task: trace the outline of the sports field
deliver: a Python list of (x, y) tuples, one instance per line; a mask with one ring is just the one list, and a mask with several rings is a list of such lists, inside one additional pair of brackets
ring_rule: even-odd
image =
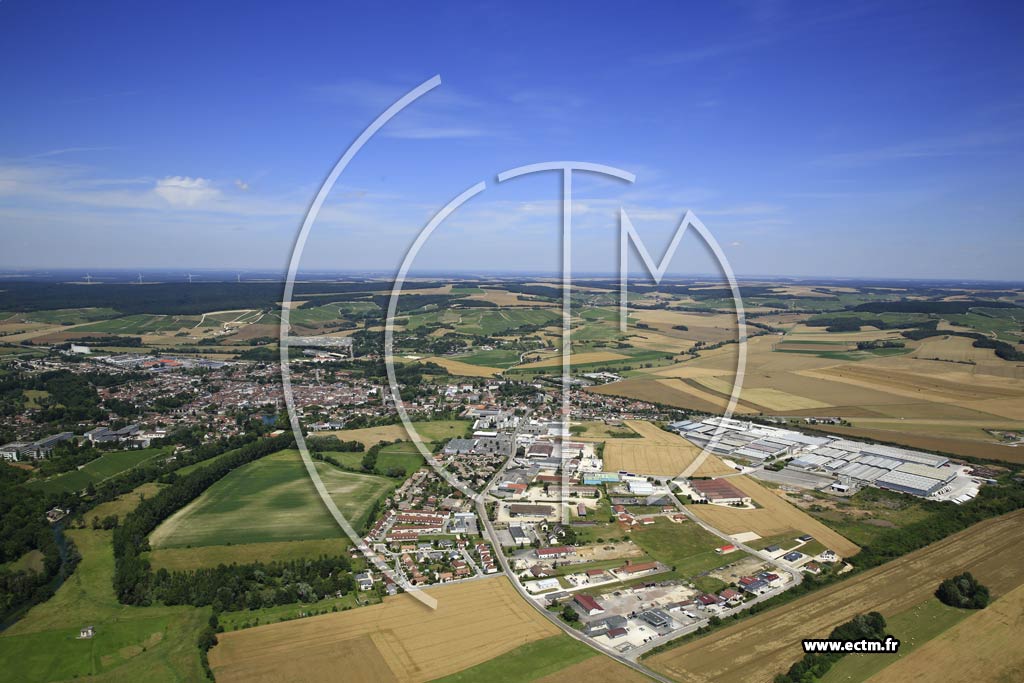
[(433, 611), (406, 594), (385, 599), (381, 604), (348, 611), (219, 634), (219, 643), (210, 653), (210, 662), (219, 683), (297, 680), (310, 681), (337, 681), (340, 671), (348, 681), (427, 681), (450, 675), (494, 658), (531, 642), (558, 635), (559, 631), (522, 600), (504, 577), (436, 587), (429, 591), (439, 602)]
[(763, 537), (773, 536), (797, 530), (802, 534), (810, 534), (817, 540), (843, 557), (853, 556), (860, 550), (858, 546), (807, 513), (786, 501), (779, 495), (747, 476), (732, 476), (727, 480), (751, 497), (759, 508), (753, 510), (715, 505), (695, 505), (687, 506), (699, 517), (722, 532), (733, 535), (752, 531)]
[[(151, 534), (150, 543), (155, 548), (171, 548), (339, 538), (342, 533), (320, 500), (296, 450), (289, 450), (273, 454), (234, 470), (205, 491), (201, 496), (166, 520)], [(317, 470), (335, 502), (352, 524), (358, 528), (373, 502), (394, 488), (398, 480), (344, 471), (323, 462), (317, 462)]]
[(889, 617), (928, 599), (942, 579), (966, 570), (971, 572), (998, 596), (1024, 584), (1024, 565), (1019, 561), (1024, 551), (1024, 511), (1017, 511), (982, 523), (898, 559), (784, 605), (744, 619), (739, 623), (716, 631), (712, 636), (695, 640), (645, 659), (645, 663), (668, 676), (687, 681), (726, 683), (766, 683), (802, 656), (801, 639), (826, 636), (834, 627), (861, 613), (876, 610)]

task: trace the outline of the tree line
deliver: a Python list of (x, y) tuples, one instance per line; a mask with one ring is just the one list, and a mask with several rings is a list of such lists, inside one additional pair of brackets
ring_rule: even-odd
[(112, 536), (115, 561), (114, 590), (121, 602), (134, 605), (149, 605), (152, 601), (152, 575), (149, 564), (141, 555), (149, 549), (148, 536), (162, 521), (194, 499), (233, 469), (277, 451), (294, 446), (294, 435), (288, 434), (276, 437), (259, 439), (227, 453), (210, 464), (176, 479), (152, 498), (144, 499), (134, 511), (128, 514)]

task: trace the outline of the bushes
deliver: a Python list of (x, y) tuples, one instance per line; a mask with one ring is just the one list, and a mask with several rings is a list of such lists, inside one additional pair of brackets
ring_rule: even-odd
[(950, 503), (926, 503), (926, 507), (932, 512), (927, 518), (900, 528), (886, 530), (857, 554), (855, 562), (862, 569), (877, 566), (962, 530), (980, 521), (1016, 510), (1024, 507), (1024, 485), (1014, 482), (1003, 486), (987, 486), (982, 488), (976, 498), (962, 505)]
[(969, 571), (942, 582), (936, 591), (935, 595), (942, 602), (948, 606), (965, 609), (982, 609), (987, 606), (990, 596), (988, 588), (977, 581)]

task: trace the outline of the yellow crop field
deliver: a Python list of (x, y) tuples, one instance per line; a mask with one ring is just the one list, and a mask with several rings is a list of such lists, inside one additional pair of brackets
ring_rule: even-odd
[(981, 680), (1000, 681), (1024, 681), (1024, 649), (1019, 646), (1020, 635), (1024, 630), (1024, 586), (1019, 586), (984, 609), (978, 611), (891, 665), (869, 679), (869, 683), (893, 683), (942, 681), (946, 683), (974, 683)]
[(591, 656), (585, 660), (538, 679), (534, 683), (563, 683), (567, 681), (586, 681), (586, 683), (646, 683), (650, 681), (648, 677), (638, 672), (604, 656)]
[(977, 348), (973, 347), (974, 339), (957, 336), (946, 336), (944, 337), (934, 337), (923, 340), (912, 354), (914, 358), (929, 359), (937, 359), (958, 362), (993, 361), (998, 359), (993, 349)]
[[(637, 473), (670, 476), (677, 475), (693, 462), (702, 450), (687, 442), (674, 445), (660, 444), (645, 444), (636, 439), (608, 440), (605, 445), (604, 458), (604, 470), (614, 472), (622, 470)], [(697, 471), (697, 476), (712, 476), (734, 471), (713, 456), (709, 456)]]
[[(1024, 581), (1024, 511), (1017, 511), (981, 523), (922, 549), (780, 607), (763, 612), (715, 632), (713, 636), (698, 639), (649, 658), (644, 662), (654, 669), (682, 681), (697, 683), (767, 683), (803, 656), (800, 640), (804, 638), (825, 637), (835, 627), (858, 614), (874, 610), (892, 616), (929, 598), (941, 580), (966, 570), (971, 572), (997, 595), (1010, 592)], [(969, 647), (978, 642), (974, 639), (963, 646)]]
[[(648, 422), (640, 421), (626, 421), (629, 427), (643, 438), (609, 439), (605, 441), (604, 456), (604, 470), (613, 472), (621, 470), (646, 474), (653, 474), (666, 476), (677, 475), (695, 460), (700, 453), (701, 449), (675, 434), (667, 432)], [(734, 471), (715, 457), (710, 455), (697, 471), (697, 476), (711, 476), (728, 473)]]
[(521, 295), (503, 290), (494, 290), (488, 289), (481, 293), (473, 294), (468, 297), (469, 300), (486, 301), (494, 303), (500, 307), (504, 307), (525, 306), (534, 308), (545, 307), (554, 307), (559, 305), (554, 302), (522, 300), (518, 298)]
[[(789, 393), (774, 388), (741, 386), (740, 399), (745, 403), (751, 403), (771, 411), (795, 411), (827, 407), (831, 404), (813, 399)], [(733, 390), (733, 375), (726, 378), (718, 377), (698, 377), (694, 381), (714, 391), (729, 396)]]
[(437, 610), (430, 610), (411, 596), (405, 594), (385, 599), (384, 603), (347, 611), (218, 634), (219, 644), (210, 651), (209, 661), (219, 683), (247, 682), (316, 681), (354, 680), (363, 681), (428, 681), (466, 669), (532, 641), (560, 633), (519, 596), (505, 577), (432, 588), (429, 592), (438, 600)]
[(727, 480), (751, 497), (761, 507), (753, 510), (712, 505), (694, 505), (689, 508), (700, 518), (724, 532), (731, 535), (752, 531), (763, 537), (772, 536), (794, 529), (810, 534), (817, 540), (844, 557), (853, 556), (860, 550), (859, 546), (791, 504), (779, 495), (747, 476), (732, 476)]
[(502, 372), (502, 369), (491, 367), (471, 364), (449, 358), (437, 357), (431, 357), (424, 360), (438, 364), (448, 370), (451, 374), (470, 377), (489, 377), (494, 376)]

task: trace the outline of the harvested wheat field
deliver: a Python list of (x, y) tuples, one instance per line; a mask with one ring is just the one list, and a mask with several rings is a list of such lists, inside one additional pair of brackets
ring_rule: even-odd
[(595, 393), (627, 397), (636, 399), (720, 414), (726, 401), (712, 394), (706, 393), (701, 396), (694, 395), (697, 391), (690, 388), (680, 379), (659, 379), (636, 377), (586, 389)]
[(407, 594), (388, 598), (381, 604), (358, 609), (219, 634), (219, 644), (210, 651), (209, 661), (219, 683), (352, 680), (367, 681), (429, 681), (479, 664), (529, 642), (561, 633), (522, 599), (504, 577), (433, 588), (428, 592), (438, 600), (437, 610), (431, 610)]
[(751, 497), (761, 507), (753, 510), (715, 505), (693, 505), (689, 507), (696, 515), (719, 530), (731, 535), (752, 531), (763, 537), (773, 536), (794, 529), (812, 535), (817, 540), (843, 557), (851, 557), (861, 550), (857, 545), (785, 500), (779, 495), (747, 476), (732, 476), (727, 480)]
[(911, 356), (915, 358), (945, 360), (955, 362), (993, 361), (998, 359), (993, 349), (975, 348), (973, 339), (957, 336), (945, 336), (928, 338), (922, 341)]
[(1024, 629), (1024, 586), (1020, 586), (983, 609), (973, 614), (869, 679), (869, 683), (927, 682), (941, 680), (945, 683), (974, 683), (978, 681), (1024, 681), (1024, 648), (1020, 648), (1020, 636)]
[[(661, 429), (655, 425), (644, 421), (626, 421), (627, 425), (642, 438), (609, 439), (605, 441), (604, 458), (604, 470), (613, 472), (623, 470), (640, 473), (668, 476), (678, 475), (697, 458), (702, 449), (679, 436)], [(698, 470), (698, 476), (713, 476), (734, 471), (715, 457), (708, 457)]]
[[(703, 449), (687, 442), (672, 445), (644, 443), (638, 439), (613, 439), (605, 442), (604, 467), (605, 471), (616, 472), (622, 470), (636, 473), (666, 476), (674, 476), (679, 474), (696, 459)], [(729, 473), (735, 471), (713, 456), (709, 456), (696, 472), (696, 476), (712, 476)]]
[(644, 683), (651, 680), (646, 676), (602, 655), (597, 655), (562, 669), (556, 672), (535, 680), (535, 683), (563, 683), (567, 681), (584, 681), (588, 683)]
[(1019, 562), (1024, 553), (1024, 510), (986, 521), (896, 560), (782, 606), (750, 617), (735, 625), (716, 631), (713, 636), (701, 638), (647, 659), (644, 663), (661, 672), (686, 683), (766, 683), (803, 656), (800, 642), (802, 638), (825, 637), (835, 627), (860, 613), (876, 610), (887, 616), (892, 616), (928, 598), (943, 579), (963, 571), (970, 571), (997, 596), (1007, 593), (1024, 583), (1024, 563)]
[(519, 298), (520, 294), (512, 293), (505, 290), (487, 289), (482, 293), (477, 293), (469, 295), (468, 300), (479, 301), (486, 301), (494, 303), (500, 307), (505, 307), (524, 306), (533, 308), (558, 306), (560, 304), (539, 300), (523, 300)]
[(471, 364), (449, 358), (437, 357), (426, 358), (424, 362), (432, 362), (445, 368), (450, 373), (454, 375), (470, 377), (491, 377), (503, 372), (500, 368), (491, 367)]

